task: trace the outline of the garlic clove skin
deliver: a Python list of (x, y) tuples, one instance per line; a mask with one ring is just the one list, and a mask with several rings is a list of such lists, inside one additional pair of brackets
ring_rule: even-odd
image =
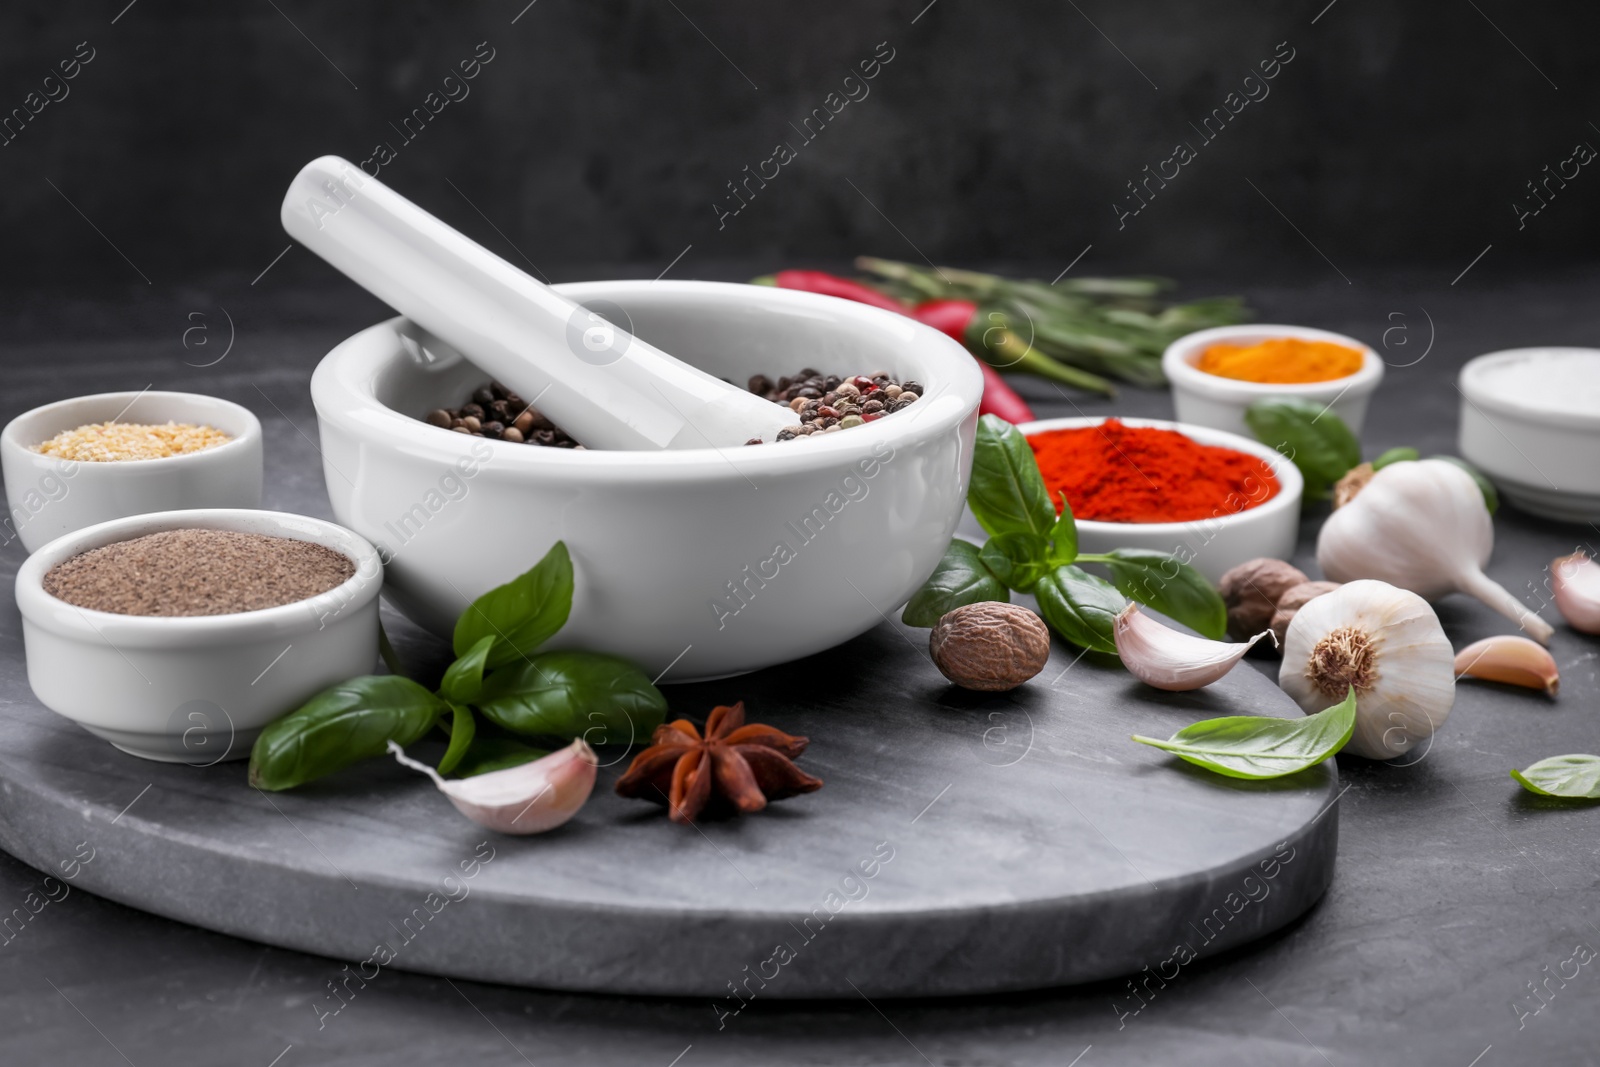
[[(1357, 723), (1344, 751), (1380, 761), (1399, 757), (1443, 727), (1455, 698), (1454, 652), (1432, 608), (1417, 594), (1377, 580), (1354, 580), (1306, 602), (1289, 624), (1284, 643), (1280, 685), (1308, 714), (1323, 710), (1354, 686), (1357, 694)], [(1365, 492), (1339, 513), (1351, 510), (1365, 496)]]
[(1548, 650), (1529, 639), (1516, 635), (1497, 635), (1474, 643), (1462, 649), (1455, 657), (1454, 668), (1458, 677), (1465, 676), (1541, 690), (1555, 697), (1559, 684), (1559, 669)]
[(1168, 691), (1188, 691), (1208, 685), (1228, 673), (1255, 643), (1271, 635), (1270, 631), (1259, 632), (1246, 642), (1232, 643), (1215, 641), (1186, 634), (1166, 626), (1143, 614), (1138, 603), (1131, 603), (1115, 618), (1114, 638), (1119, 656), (1129, 672), (1147, 684)]
[(1493, 549), (1493, 524), (1473, 477), (1450, 462), (1430, 459), (1390, 464), (1377, 472), (1356, 497), (1330, 514), (1318, 536), (1318, 562), (1328, 580), (1347, 583), (1361, 578), (1378, 580), (1433, 600), (1452, 592), (1469, 594), (1517, 623), (1535, 640), (1546, 644), (1554, 629), (1481, 571)]
[(1570, 626), (1583, 633), (1600, 634), (1600, 565), (1579, 550), (1571, 555), (1558, 558), (1550, 564), (1551, 582), (1555, 602), (1560, 613)]
[(580, 738), (566, 748), (521, 765), (455, 781), (442, 778), (432, 767), (407, 757), (397, 743), (390, 741), (387, 747), (400, 764), (428, 775), (459, 811), (474, 823), (506, 834), (523, 835), (545, 832), (567, 822), (590, 797), (596, 780), (598, 760), (590, 746)]

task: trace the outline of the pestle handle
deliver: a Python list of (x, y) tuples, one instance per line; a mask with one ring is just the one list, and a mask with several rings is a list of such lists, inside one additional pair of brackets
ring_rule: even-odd
[(753, 437), (772, 442), (778, 430), (795, 421), (791, 411), (710, 375), (646, 343), (529, 276), (340, 157), (324, 156), (309, 162), (290, 183), (280, 214), (288, 234), (423, 329), (460, 351), (477, 366), (521, 395), (587, 448), (644, 450), (739, 446)]

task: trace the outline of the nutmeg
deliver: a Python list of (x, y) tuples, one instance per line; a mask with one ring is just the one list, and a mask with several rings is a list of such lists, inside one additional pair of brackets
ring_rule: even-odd
[(1268, 628), (1279, 598), (1290, 588), (1309, 581), (1309, 577), (1286, 561), (1268, 558), (1257, 558), (1238, 565), (1225, 573), (1219, 583), (1219, 591), (1227, 607), (1227, 632), (1234, 640), (1243, 641)]
[(1316, 597), (1339, 588), (1339, 583), (1324, 581), (1308, 581), (1291, 587), (1280, 597), (1270, 622), (1270, 627), (1277, 639), (1278, 647), (1282, 646), (1288, 626), (1300, 608)]
[(1040, 673), (1049, 657), (1050, 637), (1048, 629), (1038, 615), (1024, 607), (1002, 602), (982, 602), (959, 607), (943, 615), (931, 630), (930, 651), (935, 665), (952, 682), (966, 689), (997, 692), (1013, 689)]

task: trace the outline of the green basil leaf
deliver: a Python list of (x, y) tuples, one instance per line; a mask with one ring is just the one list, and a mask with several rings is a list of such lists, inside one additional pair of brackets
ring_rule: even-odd
[(478, 640), (466, 653), (452, 663), (443, 676), (439, 693), (447, 700), (460, 705), (476, 700), (482, 685), (486, 659), (496, 638), (492, 635), (486, 635)]
[(407, 747), (427, 733), (440, 713), (448, 709), (447, 703), (417, 683), (398, 675), (362, 676), (333, 685), (312, 697), (304, 706), (266, 726), (253, 746), (248, 775), (251, 786), (277, 792), (335, 772), (358, 761), (383, 755), (390, 740)]
[(1225, 636), (1227, 619), (1226, 605), (1217, 591), (1200, 573), (1168, 553), (1141, 549), (1117, 549), (1103, 555), (1079, 557), (1084, 561), (1102, 562), (1110, 570), (1113, 584), (1125, 595), (1214, 640)]
[(943, 615), (957, 607), (983, 601), (1009, 601), (1009, 594), (1005, 586), (984, 564), (979, 547), (961, 539), (954, 539), (931, 576), (905, 607), (900, 620), (908, 626), (932, 627)]
[(664, 719), (668, 704), (662, 694), (634, 664), (619, 657), (591, 652), (560, 651), (544, 653), (494, 672), (487, 679), (476, 707), (484, 716), (502, 728), (523, 735), (584, 739), (591, 745), (636, 743), (647, 739)]
[(1600, 756), (1581, 754), (1570, 754), (1543, 759), (1520, 771), (1512, 770), (1509, 774), (1528, 791), (1543, 796), (1567, 798), (1600, 799)]
[(1030, 590), (1040, 576), (1050, 568), (1047, 559), (1050, 546), (1044, 538), (1032, 533), (1016, 532), (995, 535), (989, 539), (980, 552), (980, 559), (993, 575), (1010, 588), (1025, 591)]
[(455, 769), (472, 743), (475, 733), (475, 721), (469, 707), (454, 703), (450, 706), (453, 711), (449, 745), (437, 768), (440, 774), (446, 774)]
[(1483, 496), (1486, 507), (1491, 515), (1495, 514), (1499, 505), (1498, 492), (1492, 482), (1476, 467), (1460, 457), (1449, 455), (1438, 455), (1429, 458), (1438, 459), (1454, 464), (1467, 472), (1477, 484)]
[(1395, 462), (1414, 461), (1420, 457), (1417, 449), (1407, 446), (1401, 446), (1387, 450), (1372, 461), (1372, 466), (1375, 471)]
[(1359, 442), (1343, 421), (1325, 405), (1300, 399), (1283, 398), (1256, 401), (1246, 410), (1245, 421), (1257, 438), (1290, 459), (1300, 471), (1305, 481), (1304, 499), (1313, 500), (1327, 498), (1334, 483), (1353, 467), (1361, 463)]
[(477, 736), (454, 769), (458, 777), (465, 778), (518, 766), (549, 754), (549, 750), (532, 747), (509, 738)]
[(1057, 565), (1071, 564), (1076, 560), (1078, 553), (1078, 535), (1075, 518), (1066, 495), (1061, 493), (1061, 512), (1049, 533), (1051, 544), (1049, 555), (1050, 562)]
[(1042, 616), (1050, 627), (1063, 638), (1083, 648), (1115, 654), (1114, 619), (1126, 606), (1126, 599), (1108, 582), (1073, 565), (1063, 565), (1040, 578), (1033, 591)]
[(1356, 720), (1356, 698), (1353, 686), (1343, 701), (1320, 712), (1295, 719), (1253, 716), (1230, 716), (1204, 720), (1181, 729), (1166, 742), (1134, 734), (1132, 740), (1168, 751), (1191, 763), (1225, 776), (1247, 779), (1267, 779), (1287, 776), (1317, 765), (1341, 749), (1351, 738)]
[(1032, 450), (1023, 434), (1012, 425), (993, 415), (983, 415), (978, 424), (967, 504), (978, 522), (991, 535), (1024, 531), (1046, 537), (1056, 521), (1055, 510), (1041, 476)]
[(538, 564), (512, 581), (488, 591), (474, 601), (458, 619), (453, 636), (453, 650), (458, 657), (466, 655), (483, 637), (495, 637), (485, 665), (492, 669), (532, 654), (537, 647), (560, 630), (570, 614), (574, 583), (571, 560), (564, 542), (557, 541)]

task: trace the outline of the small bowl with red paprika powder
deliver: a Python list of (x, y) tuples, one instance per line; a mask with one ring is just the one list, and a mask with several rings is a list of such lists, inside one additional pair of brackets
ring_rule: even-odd
[(1249, 435), (1243, 414), (1252, 403), (1266, 398), (1298, 398), (1326, 405), (1359, 436), (1370, 397), (1383, 378), (1384, 362), (1370, 347), (1346, 335), (1312, 328), (1277, 324), (1253, 324), (1211, 328), (1183, 336), (1166, 347), (1162, 366), (1171, 384), (1176, 414), (1181, 423)]
[(1077, 521), (1080, 551), (1097, 553), (1119, 548), (1137, 548), (1170, 553), (1214, 582), (1235, 565), (1257, 557), (1290, 558), (1296, 546), (1303, 478), (1291, 462), (1267, 446), (1233, 433), (1161, 420), (1090, 417), (1042, 420), (1019, 427), (1031, 446), (1047, 489), (1057, 505), (1065, 494)]

